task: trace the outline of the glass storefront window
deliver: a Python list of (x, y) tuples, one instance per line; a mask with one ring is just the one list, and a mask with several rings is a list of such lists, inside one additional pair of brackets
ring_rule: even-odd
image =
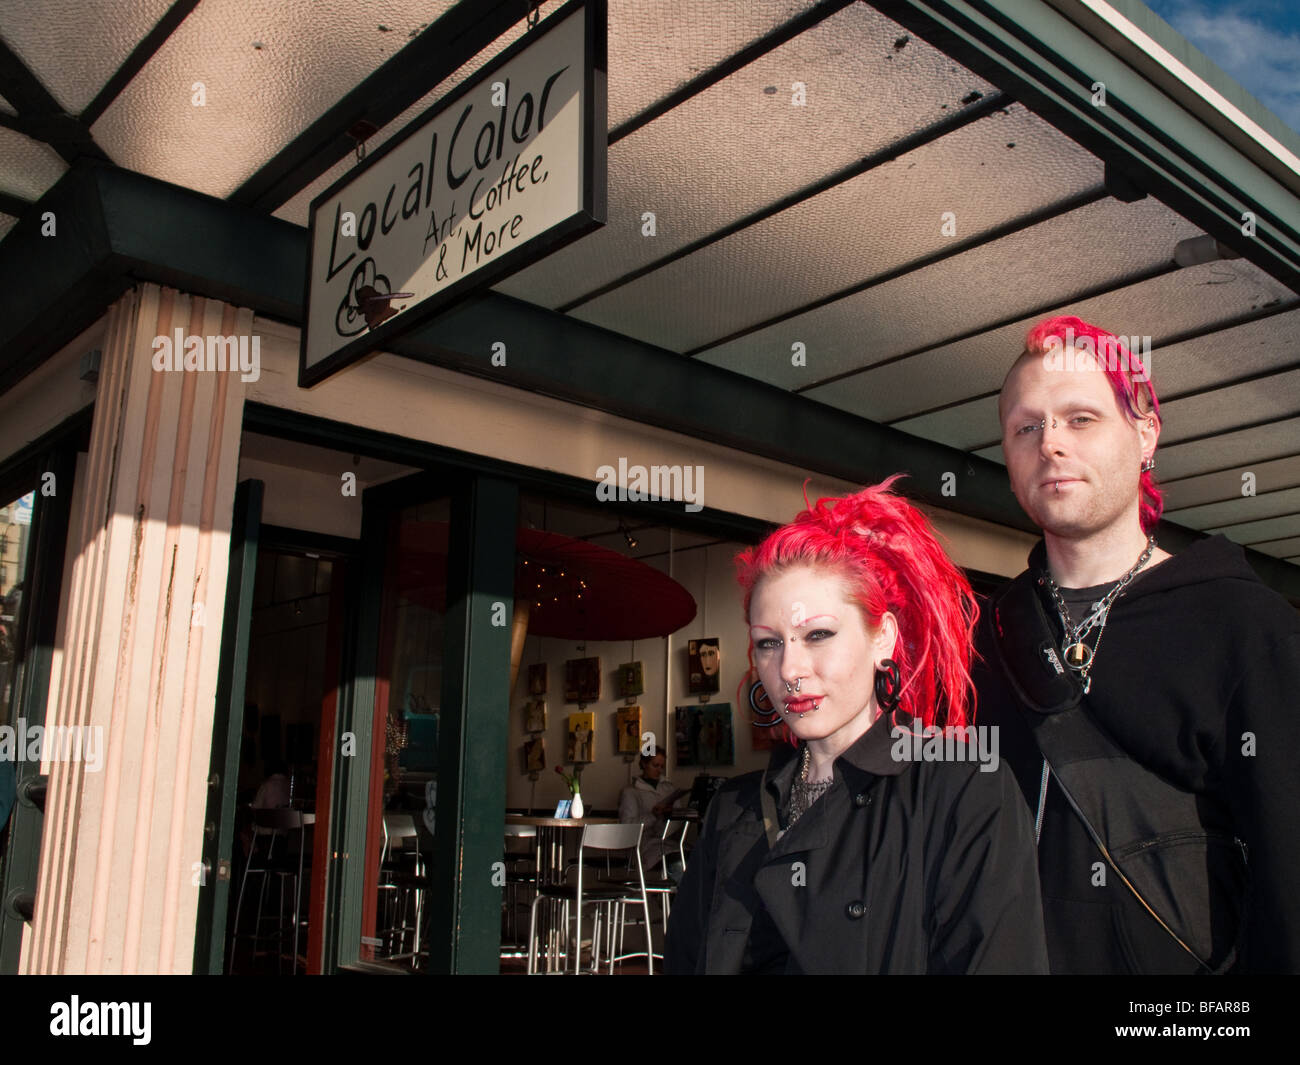
[[(27, 566), (35, 492), (30, 492), (0, 507), (0, 725), (16, 726), (13, 715), (23, 643), (20, 631), (22, 599)], [(6, 757), (6, 752), (0, 752), (0, 859), (7, 849), (12, 809), (16, 798), (17, 762)], [(23, 753), (14, 750), (13, 759), (21, 757)]]
[(445, 499), (404, 508), (394, 517), (390, 531), (380, 638), (379, 675), (376, 680), (375, 755), (372, 762), (371, 803), (367, 852), (367, 903), (363, 913), (361, 958), (399, 962), (418, 969), (427, 954), (428, 891), (437, 791), (450, 503)]

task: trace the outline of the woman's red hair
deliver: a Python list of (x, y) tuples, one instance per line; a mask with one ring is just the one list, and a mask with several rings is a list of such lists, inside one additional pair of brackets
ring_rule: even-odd
[[(1118, 336), (1074, 316), (1057, 316), (1038, 323), (1030, 329), (1026, 339), (1026, 353), (1035, 356), (1045, 356), (1054, 345), (1062, 345), (1068, 336), (1090, 338), (1095, 355), (1107, 355), (1113, 351), (1115, 359), (1104, 358), (1099, 363), (1114, 391), (1119, 408), (1135, 422), (1153, 416), (1158, 426), (1162, 423), (1158, 402), (1150, 376), (1150, 366), (1143, 367), (1145, 380), (1135, 380), (1132, 371), (1134, 365), (1142, 366)], [(1163, 494), (1150, 470), (1140, 474), (1139, 489), (1139, 516), (1143, 531), (1150, 535), (1156, 529), (1163, 511)]]
[(975, 695), (970, 676), (972, 636), (978, 615), (977, 602), (967, 579), (945, 554), (930, 523), (911, 503), (890, 491), (899, 474), (847, 497), (820, 499), (758, 545), (736, 555), (737, 575), (744, 592), (744, 609), (747, 623), (753, 591), (760, 578), (797, 566), (809, 565), (825, 569), (846, 580), (867, 624), (874, 629), (886, 612), (894, 614), (900, 632), (894, 654), (901, 680), (900, 707), (927, 725), (965, 726), (974, 714)]

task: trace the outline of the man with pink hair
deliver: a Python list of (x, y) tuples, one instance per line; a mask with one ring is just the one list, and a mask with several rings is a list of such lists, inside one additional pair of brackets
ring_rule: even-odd
[(1024, 573), (994, 596), (980, 624), (979, 722), (999, 726), (1003, 756), (1015, 771), (1035, 825), (1051, 971), (1068, 973), (1293, 972), (1300, 970), (1300, 805), (1294, 757), (1300, 746), (1300, 615), (1258, 580), (1239, 547), (1220, 536), (1205, 538), (1173, 557), (1155, 543), (1163, 499), (1153, 476), (1161, 418), (1149, 368), (1116, 336), (1072, 316), (1038, 323), (1003, 385), (999, 405), (1006, 465), (1017, 500), (1043, 532)]

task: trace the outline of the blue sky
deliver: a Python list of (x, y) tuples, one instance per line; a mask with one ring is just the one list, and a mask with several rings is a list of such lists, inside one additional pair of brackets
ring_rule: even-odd
[(1300, 133), (1300, 0), (1145, 0), (1147, 5), (1295, 130)]

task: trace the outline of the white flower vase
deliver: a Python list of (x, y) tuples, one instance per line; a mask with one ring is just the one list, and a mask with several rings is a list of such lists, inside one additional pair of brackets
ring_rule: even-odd
[(584, 806), (580, 792), (574, 792), (570, 810), (571, 817), (575, 819), (582, 819), (584, 812)]

